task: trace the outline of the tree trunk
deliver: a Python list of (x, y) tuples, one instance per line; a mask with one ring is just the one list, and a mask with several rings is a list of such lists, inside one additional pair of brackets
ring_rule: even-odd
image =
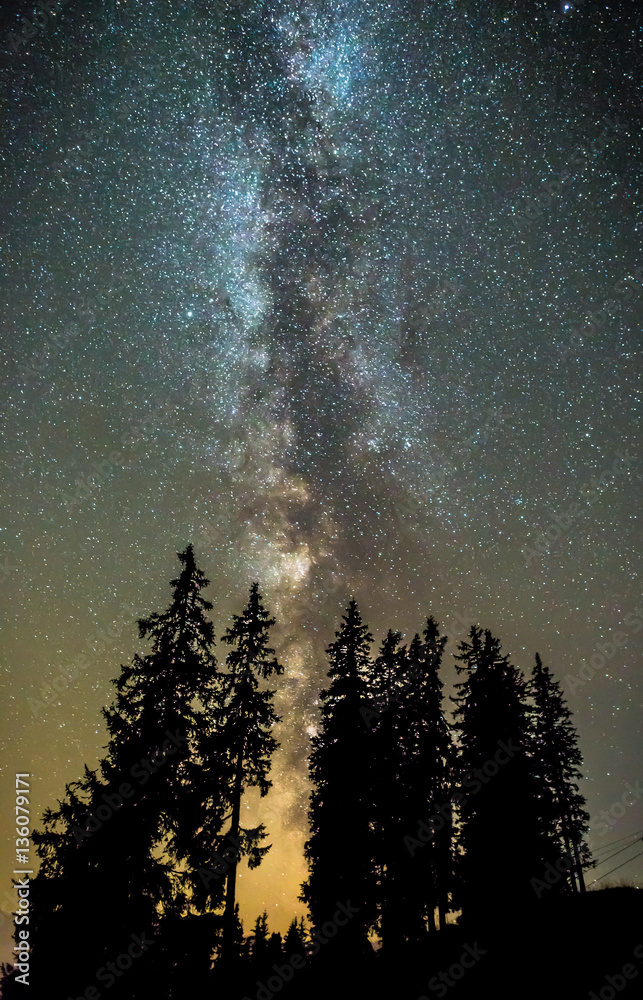
[(576, 863), (576, 873), (581, 894), (586, 892), (586, 888), (584, 879), (583, 870), (580, 854), (578, 843), (576, 840), (574, 843), (574, 852)]
[[(225, 906), (223, 920), (223, 931), (222, 954), (223, 964), (228, 965), (235, 959), (234, 950), (235, 928), (236, 879), (238, 856), (236, 855), (230, 864), (226, 879), (226, 885)], [(243, 769), (243, 745), (239, 750), (236, 763), (232, 813), (230, 830), (228, 835), (234, 843), (239, 837), (240, 823), (240, 806)]]

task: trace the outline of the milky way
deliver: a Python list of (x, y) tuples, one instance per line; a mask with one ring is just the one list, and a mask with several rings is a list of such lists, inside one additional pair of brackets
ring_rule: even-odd
[[(306, 804), (305, 759), (325, 671), (324, 650), (351, 595), (379, 640), (389, 626), (411, 636), (429, 613), (444, 623), (453, 651), (469, 621), (491, 628), (521, 668), (530, 670), (536, 649), (565, 684), (586, 760), (583, 790), (593, 817), (614, 804), (637, 775), (641, 696), (635, 656), (642, 621), (636, 512), (640, 483), (635, 411), (640, 286), (640, 23), (601, 3), (506, 5), (493, 2), (186, 3), (69, 1), (28, 36), (32, 8), (16, 4), (3, 15), (3, 335), (7, 357), (3, 383), (5, 515), (2, 534), (3, 659), (11, 745), (8, 769), (33, 772), (37, 811), (52, 802), (106, 743), (99, 709), (111, 696), (109, 680), (139, 646), (134, 619), (166, 605), (178, 551), (190, 540), (209, 578), (218, 636), (256, 578), (278, 622), (275, 639), (286, 668), (278, 699), (283, 721), (271, 797), (249, 807), (266, 819), (275, 847), (262, 867), (240, 879), (247, 921), (267, 903), (274, 929), (284, 929), (297, 905)], [(591, 824), (595, 848), (643, 827), (638, 800), (608, 826)], [(41, 709), (34, 702), (81, 651), (90, 659)]]

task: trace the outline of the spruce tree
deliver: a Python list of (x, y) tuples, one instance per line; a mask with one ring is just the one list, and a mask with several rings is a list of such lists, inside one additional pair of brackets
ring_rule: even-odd
[(267, 965), (269, 969), (272, 969), (274, 965), (279, 964), (283, 958), (283, 943), (281, 934), (278, 932), (273, 932), (270, 936), (268, 941), (267, 956)]
[[(96, 983), (96, 972), (122, 951), (117, 910), (124, 900), (140, 930), (156, 934), (157, 916), (154, 901), (142, 894), (128, 894), (129, 858), (124, 859), (124, 879), (120, 873), (122, 838), (116, 831), (120, 817), (109, 807), (110, 786), (100, 778), (99, 771), (85, 767), (84, 776), (67, 785), (65, 796), (56, 809), (47, 808), (43, 816), (43, 830), (33, 830), (33, 840), (41, 862), (38, 874), (32, 881), (30, 895), (31, 995), (39, 1000), (44, 997), (61, 998)], [(154, 860), (132, 844), (129, 854), (137, 853), (141, 865), (141, 875), (149, 887), (153, 883), (161, 895), (164, 882), (163, 873), (156, 868)], [(67, 971), (64, 983), (52, 982), (52, 970), (59, 966), (61, 950), (70, 939), (78, 949), (77, 961)], [(130, 986), (141, 968), (140, 961), (126, 986)], [(110, 828), (117, 841), (111, 846), (108, 834)]]
[(542, 816), (548, 828), (554, 863), (562, 857), (569, 857), (571, 865), (568, 882), (561, 880), (561, 885), (567, 884), (572, 891), (585, 889), (583, 870), (592, 865), (591, 855), (584, 838), (588, 830), (589, 816), (577, 782), (581, 779), (582, 756), (578, 747), (578, 737), (559, 684), (537, 654), (528, 690), (534, 704), (532, 739), (532, 751), (541, 789)]
[(287, 962), (295, 955), (305, 957), (306, 951), (306, 935), (304, 919), (297, 920), (295, 917), (290, 924), (284, 940), (284, 956)]
[(380, 934), (385, 954), (396, 953), (404, 940), (411, 915), (407, 905), (406, 892), (408, 888), (406, 856), (403, 840), (408, 791), (405, 783), (408, 745), (402, 701), (408, 681), (406, 648), (400, 646), (401, 634), (389, 629), (369, 674), (368, 687), (371, 708), (361, 713), (371, 724), (371, 780), (373, 857), (377, 879), (377, 895), (378, 917), (376, 928)]
[[(85, 769), (84, 777), (67, 786), (65, 799), (44, 814), (44, 829), (33, 834), (42, 867), (33, 885), (33, 996), (63, 997), (94, 984), (97, 971), (128, 950), (134, 934), (150, 942), (123, 979), (120, 995), (126, 998), (154, 985), (165, 989), (175, 961), (163, 935), (189, 909), (190, 889), (188, 872), (197, 862), (204, 838), (217, 832), (223, 820), (219, 793), (225, 776), (203, 767), (202, 738), (211, 728), (210, 714), (217, 690), (212, 627), (203, 614), (212, 607), (200, 594), (208, 582), (196, 565), (190, 545), (179, 556), (183, 571), (170, 583), (174, 590), (168, 611), (138, 620), (140, 637), (152, 639), (152, 651), (145, 656), (137, 655), (116, 681), (116, 702), (104, 712), (110, 737), (106, 755), (96, 770)], [(67, 952), (71, 940), (78, 960), (66, 964), (65, 982), (58, 987), (51, 979), (51, 970)], [(213, 941), (203, 940), (205, 968)], [(207, 937), (195, 931), (192, 941)]]
[[(140, 636), (151, 641), (152, 651), (145, 656), (135, 656), (132, 665), (124, 668), (116, 682), (117, 702), (104, 712), (111, 738), (103, 771), (112, 788), (128, 774), (144, 784), (144, 796), (135, 796), (120, 814), (121, 822), (134, 825), (141, 844), (148, 845), (165, 878), (162, 894), (154, 893), (155, 901), (163, 916), (155, 962), (170, 974), (174, 965), (175, 945), (183, 937), (179, 928), (183, 917), (189, 918), (194, 966), (202, 964), (207, 970), (216, 939), (217, 921), (211, 917), (223, 899), (223, 882), (208, 883), (206, 892), (195, 874), (209, 857), (221, 850), (225, 795), (230, 776), (225, 756), (214, 758), (209, 753), (221, 683), (213, 652), (214, 634), (212, 622), (205, 616), (213, 607), (201, 594), (209, 582), (195, 562), (191, 544), (178, 556), (183, 568), (178, 578), (171, 581), (173, 596), (168, 610), (161, 614), (153, 614), (139, 621)], [(198, 941), (204, 954), (197, 954)]]
[(407, 814), (405, 828), (407, 834), (417, 831), (418, 818), (425, 819), (431, 836), (424, 846), (408, 852), (411, 862), (408, 872), (409, 884), (409, 909), (424, 916), (431, 931), (435, 929), (435, 911), (439, 916), (440, 927), (445, 927), (453, 884), (453, 747), (451, 732), (443, 710), (443, 688), (440, 672), (447, 637), (441, 635), (438, 624), (433, 617), (428, 617), (423, 634), (424, 643), (417, 634), (409, 649), (409, 669), (410, 679), (404, 699), (402, 733), (406, 735), (407, 750), (404, 783), (407, 789)]
[(257, 917), (253, 930), (254, 939), (252, 951), (252, 963), (254, 968), (255, 974), (259, 975), (263, 973), (266, 967), (268, 952), (268, 917), (267, 912), (265, 909), (262, 914)]
[(475, 923), (509, 917), (512, 908), (520, 908), (534, 899), (530, 880), (542, 869), (546, 850), (544, 844), (546, 836), (539, 815), (537, 782), (530, 753), (530, 712), (526, 699), (526, 683), (522, 675), (501, 652), (500, 643), (491, 633), (473, 625), (468, 639), (459, 644), (458, 671), (467, 675), (457, 686), (456, 715), (459, 738), (458, 761), (460, 774), (458, 795), (463, 878), (462, 905), (464, 919)]
[(442, 686), (439, 671), (446, 641), (433, 618), (428, 618), (422, 639), (416, 633), (408, 650), (399, 647), (399, 633), (389, 632), (374, 665), (371, 685), (386, 706), (374, 727), (375, 782), (373, 787), (380, 879), (380, 926), (384, 951), (395, 954), (406, 944), (419, 942), (428, 927), (435, 930), (435, 912), (437, 908), (443, 927), (450, 902), (453, 863), (451, 790), (452, 742), (442, 706)]
[[(144, 796), (134, 796), (129, 820), (149, 827), (146, 834), (155, 844), (162, 843), (165, 855), (192, 872), (202, 858), (202, 851), (211, 852), (223, 822), (221, 797), (229, 777), (222, 757), (214, 761), (208, 756), (208, 737), (214, 732), (214, 711), (220, 697), (221, 679), (213, 652), (214, 632), (212, 623), (204, 616), (213, 606), (200, 593), (210, 583), (196, 565), (191, 544), (178, 556), (184, 568), (178, 578), (171, 581), (174, 596), (168, 611), (139, 620), (139, 635), (152, 641), (152, 652), (145, 656), (136, 655), (115, 682), (117, 697), (111, 708), (103, 710), (110, 735), (108, 754), (102, 766), (106, 779), (114, 786), (128, 774), (144, 786)], [(190, 895), (191, 875), (181, 873), (174, 881), (173, 907), (181, 912)], [(210, 903), (218, 904), (222, 894), (210, 892)], [(170, 912), (169, 899), (164, 899), (165, 913)]]
[(311, 834), (305, 845), (305, 853), (309, 866), (309, 877), (303, 885), (301, 899), (308, 904), (314, 928), (319, 929), (333, 918), (340, 904), (349, 905), (355, 913), (344, 924), (333, 939), (333, 950), (356, 954), (367, 948), (367, 932), (376, 920), (376, 880), (372, 820), (371, 733), (362, 711), (367, 699), (367, 680), (371, 665), (370, 652), (371, 635), (363, 623), (355, 601), (351, 600), (336, 639), (327, 649), (330, 658), (329, 687), (320, 693), (322, 705), (319, 732), (312, 739), (309, 769), (313, 787), (310, 798), (309, 814)]
[(236, 880), (238, 861), (247, 856), (249, 868), (258, 867), (270, 847), (261, 845), (266, 836), (264, 824), (251, 828), (243, 828), (240, 821), (241, 799), (247, 787), (258, 787), (262, 797), (267, 794), (272, 784), (268, 777), (272, 755), (279, 745), (272, 735), (272, 729), (279, 720), (273, 706), (275, 690), (261, 688), (259, 682), (283, 673), (283, 667), (274, 656), (274, 650), (268, 646), (269, 631), (276, 621), (265, 611), (257, 582), (251, 586), (248, 604), (242, 614), (233, 616), (233, 623), (221, 640), (232, 647), (226, 658), (227, 672), (223, 674), (216, 713), (217, 728), (212, 743), (215, 753), (226, 761), (226, 773), (229, 779), (225, 799), (229, 824), (226, 839), (233, 846), (226, 876), (222, 955), (225, 964), (239, 956), (235, 936)]

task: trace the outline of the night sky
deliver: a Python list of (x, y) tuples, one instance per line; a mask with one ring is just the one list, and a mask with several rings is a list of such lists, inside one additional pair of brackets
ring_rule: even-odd
[[(638, 499), (642, 489), (636, 403), (640, 318), (641, 19), (606, 3), (390, 2), (172, 2), (168, 0), (69, 0), (30, 30), (33, 6), (5, 3), (2, 19), (2, 386), (4, 514), (0, 539), (0, 588), (5, 719), (2, 790), (12, 812), (15, 771), (33, 773), (33, 825), (87, 764), (94, 767), (107, 740), (99, 709), (112, 699), (111, 677), (140, 649), (135, 619), (168, 606), (178, 553), (190, 541), (207, 576), (217, 637), (242, 608), (254, 578), (278, 622), (273, 639), (287, 672), (278, 681), (280, 724), (271, 795), (249, 809), (265, 821), (274, 847), (259, 870), (241, 873), (240, 892), (246, 932), (266, 904), (271, 930), (283, 930), (304, 908), (296, 900), (305, 871), (302, 849), (307, 827), (306, 757), (326, 668), (325, 650), (352, 595), (379, 643), (389, 626), (411, 637), (433, 613), (450, 637), (444, 675), (452, 694), (455, 644), (473, 621), (494, 631), (519, 667), (530, 672), (536, 650), (563, 683), (581, 739), (594, 850), (643, 828), (640, 640), (643, 635)], [(14, 836), (11, 823), (2, 844), (3, 893), (10, 888)], [(643, 874), (641, 858), (613, 875), (637, 882)], [(46, 703), (46, 686), (56, 680), (60, 691)]]

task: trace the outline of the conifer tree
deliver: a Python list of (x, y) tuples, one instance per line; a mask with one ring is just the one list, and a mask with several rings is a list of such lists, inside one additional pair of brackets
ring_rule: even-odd
[(407, 857), (403, 841), (405, 816), (408, 799), (406, 783), (409, 750), (402, 701), (409, 678), (405, 676), (408, 660), (405, 647), (400, 647), (401, 634), (389, 629), (368, 677), (368, 690), (372, 707), (361, 713), (371, 724), (371, 781), (373, 850), (377, 884), (378, 919), (376, 927), (380, 934), (385, 953), (397, 952), (404, 940), (410, 916), (406, 896), (408, 888)]
[[(174, 962), (164, 944), (164, 928), (175, 925), (190, 900), (188, 869), (195, 865), (205, 834), (215, 834), (223, 821), (219, 793), (226, 777), (202, 766), (203, 737), (211, 728), (210, 714), (217, 689), (212, 627), (203, 614), (213, 606), (200, 595), (208, 582), (196, 565), (191, 545), (178, 555), (183, 567), (179, 577), (171, 582), (174, 594), (168, 611), (138, 620), (140, 637), (152, 639), (152, 651), (145, 656), (137, 655), (116, 681), (116, 702), (104, 712), (110, 737), (106, 755), (96, 770), (86, 769), (83, 777), (67, 786), (65, 799), (44, 815), (44, 829), (33, 834), (42, 865), (34, 884), (33, 996), (58, 996), (50, 972), (73, 940), (80, 959), (68, 965), (65, 983), (59, 987), (64, 997), (93, 983), (97, 969), (127, 950), (134, 933), (151, 942), (133, 964), (121, 987), (121, 996), (135, 995), (142, 982), (149, 987), (166, 980)], [(213, 943), (202, 944), (207, 958)], [(194, 932), (193, 942), (203, 936)]]
[[(215, 760), (210, 757), (208, 737), (214, 732), (214, 712), (219, 700), (221, 679), (212, 650), (214, 639), (213, 624), (204, 616), (213, 606), (200, 593), (210, 583), (196, 565), (191, 544), (179, 556), (184, 570), (171, 584), (174, 589), (172, 603), (166, 612), (139, 620), (139, 635), (152, 641), (152, 652), (144, 657), (137, 655), (116, 681), (117, 703), (103, 711), (110, 735), (108, 754), (102, 766), (106, 778), (114, 788), (128, 774), (144, 784), (145, 796), (134, 796), (128, 820), (143, 828), (153, 844), (163, 843), (164, 854), (193, 872), (206, 853), (212, 852), (221, 834), (223, 819), (222, 797), (229, 777), (223, 756)], [(188, 900), (193, 883), (190, 874), (174, 878), (174, 900), (164, 899), (164, 912), (181, 912)], [(222, 891), (209, 890), (209, 905), (216, 907), (221, 901)]]
[(232, 647), (226, 658), (227, 672), (222, 676), (219, 700), (216, 712), (217, 728), (212, 744), (214, 752), (226, 761), (229, 782), (225, 798), (229, 811), (226, 816), (229, 826), (226, 836), (234, 851), (226, 875), (222, 957), (226, 964), (238, 955), (234, 934), (237, 866), (241, 857), (247, 857), (249, 868), (257, 867), (270, 847), (261, 845), (266, 836), (264, 824), (253, 828), (243, 828), (240, 821), (241, 799), (247, 787), (258, 787), (262, 797), (267, 794), (272, 784), (268, 777), (272, 755), (279, 745), (272, 735), (272, 729), (279, 720), (273, 706), (274, 690), (259, 687), (259, 682), (283, 673), (283, 667), (274, 656), (274, 650), (268, 646), (269, 631), (276, 621), (265, 611), (257, 582), (251, 586), (248, 604), (242, 614), (233, 616), (233, 623), (221, 639)]
[(443, 926), (449, 905), (453, 869), (451, 789), (452, 749), (450, 732), (442, 710), (442, 687), (439, 670), (446, 641), (433, 618), (428, 618), (423, 640), (416, 633), (408, 650), (399, 647), (400, 634), (389, 631), (373, 669), (371, 686), (385, 706), (374, 727), (374, 798), (380, 897), (380, 928), (385, 952), (399, 952), (404, 944), (419, 941), (428, 927), (435, 929), (435, 909)]
[(578, 737), (572, 722), (572, 715), (563, 696), (559, 682), (555, 681), (549, 668), (544, 666), (540, 656), (536, 653), (535, 664), (528, 687), (534, 706), (532, 737), (532, 751), (541, 789), (542, 814), (552, 843), (553, 862), (566, 855), (573, 864), (567, 885), (573, 890), (585, 890), (583, 869), (592, 866), (591, 854), (584, 838), (588, 829), (589, 817), (577, 782), (581, 779), (582, 756), (578, 747)]
[(441, 635), (438, 624), (433, 617), (428, 617), (423, 634), (424, 643), (417, 634), (409, 649), (409, 671), (411, 677), (403, 703), (403, 719), (402, 732), (406, 733), (407, 759), (404, 783), (408, 790), (406, 832), (417, 831), (418, 818), (426, 819), (430, 838), (423, 848), (408, 852), (412, 862), (408, 875), (411, 898), (415, 894), (415, 905), (409, 900), (409, 909), (422, 912), (419, 903), (424, 902), (423, 914), (431, 930), (435, 930), (435, 910), (439, 915), (440, 926), (445, 927), (453, 883), (453, 817), (452, 804), (454, 768), (452, 736), (443, 710), (443, 685), (439, 674), (447, 638)]
[(268, 941), (267, 956), (267, 962), (268, 968), (272, 968), (276, 964), (281, 962), (283, 958), (283, 943), (281, 934), (278, 932), (273, 932), (270, 936)]
[(462, 905), (464, 918), (473, 922), (509, 916), (512, 907), (520, 907), (534, 899), (530, 880), (543, 868), (546, 834), (539, 816), (538, 787), (530, 753), (530, 712), (526, 699), (526, 684), (522, 675), (501, 652), (500, 643), (491, 634), (473, 625), (468, 640), (459, 643), (458, 672), (467, 675), (457, 686), (456, 715), (459, 738), (458, 762), (461, 777), (458, 795), (463, 878)]
[(290, 924), (284, 940), (284, 957), (288, 961), (295, 955), (305, 956), (306, 950), (306, 935), (304, 921), (303, 917), (298, 921), (295, 917)]
[(372, 637), (363, 623), (356, 602), (351, 600), (335, 640), (327, 649), (330, 658), (329, 687), (321, 692), (322, 711), (319, 732), (312, 739), (309, 769), (313, 786), (309, 811), (311, 834), (304, 848), (309, 867), (309, 877), (302, 887), (302, 900), (308, 903), (314, 928), (318, 929), (333, 918), (340, 904), (349, 904), (354, 915), (343, 923), (333, 940), (335, 949), (357, 953), (367, 946), (367, 931), (376, 919), (376, 879), (373, 844), (371, 791), (372, 785), (370, 756), (371, 746), (370, 730), (361, 712), (367, 699), (367, 679), (370, 668), (370, 645)]
[(265, 909), (262, 914), (257, 917), (253, 930), (254, 938), (252, 953), (252, 960), (255, 972), (259, 974), (265, 969), (267, 960), (268, 950), (268, 916)]
[[(113, 922), (118, 906), (130, 904), (130, 913), (139, 927), (153, 934), (157, 931), (157, 917), (154, 899), (142, 892), (129, 898), (130, 860), (137, 853), (142, 880), (149, 890), (153, 886), (161, 897), (165, 883), (164, 874), (156, 865), (156, 860), (133, 843), (121, 869), (122, 839), (118, 812), (111, 814), (110, 786), (102, 780), (98, 771), (85, 767), (84, 776), (67, 785), (65, 796), (56, 809), (47, 808), (43, 816), (44, 829), (33, 831), (33, 841), (41, 861), (39, 873), (32, 881), (30, 893), (31, 971), (30, 994), (38, 1000), (45, 997), (60, 998), (94, 981), (97, 970), (119, 953), (119, 922)], [(52, 982), (51, 970), (57, 966), (64, 943), (71, 938), (79, 948), (78, 959), (69, 970), (65, 983)], [(115, 821), (111, 829), (116, 841), (110, 848), (107, 836), (111, 821)]]

